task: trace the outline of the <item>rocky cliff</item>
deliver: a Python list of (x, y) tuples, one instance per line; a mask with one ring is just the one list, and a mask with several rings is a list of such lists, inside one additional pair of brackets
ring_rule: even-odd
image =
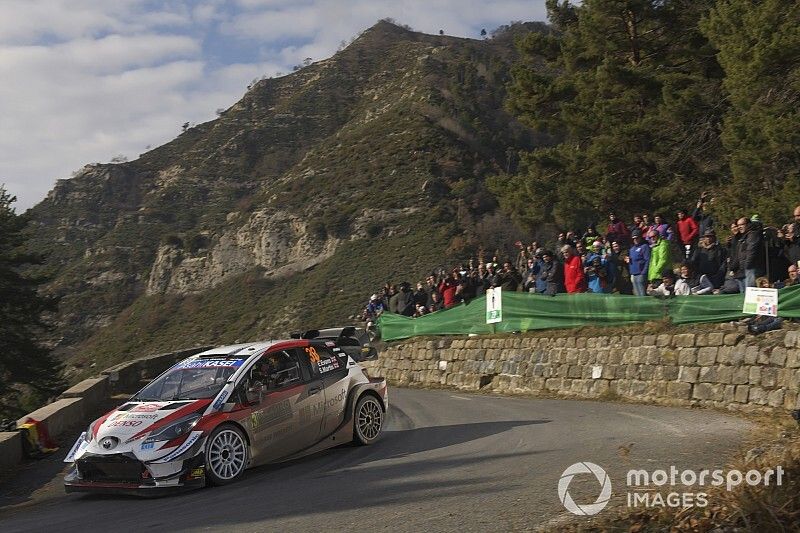
[[(512, 34), (536, 28), (517, 26), (495, 39), (483, 41), (424, 35), (381, 21), (335, 55), (280, 78), (262, 80), (249, 87), (243, 98), (210, 122), (191, 127), (170, 142), (123, 164), (89, 164), (72, 178), (60, 180), (45, 200), (31, 210), (31, 246), (49, 257), (43, 271), (53, 279), (48, 290), (62, 298), (52, 345), (79, 365), (122, 358), (141, 349), (163, 349), (192, 342), (213, 342), (281, 334), (292, 327), (325, 325), (351, 315), (369, 290), (388, 279), (412, 278), (446, 260), (445, 250), (455, 250), (475, 222), (497, 206), (483, 186), (484, 177), (508, 169), (514, 153), (538, 139), (502, 110), (508, 71), (515, 56)], [(235, 298), (257, 308), (243, 311)], [(214, 328), (187, 326), (213, 322)], [(252, 321), (241, 317), (255, 311)]]

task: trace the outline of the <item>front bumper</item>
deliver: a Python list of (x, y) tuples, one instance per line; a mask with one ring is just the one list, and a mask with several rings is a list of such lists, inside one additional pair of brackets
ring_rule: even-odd
[(74, 463), (64, 478), (64, 485), (66, 493), (83, 492), (114, 494), (129, 494), (141, 496), (158, 496), (184, 490), (201, 488), (205, 486), (205, 460), (202, 453), (183, 461), (176, 473), (166, 477), (154, 478), (147, 465), (129, 454), (86, 455)]

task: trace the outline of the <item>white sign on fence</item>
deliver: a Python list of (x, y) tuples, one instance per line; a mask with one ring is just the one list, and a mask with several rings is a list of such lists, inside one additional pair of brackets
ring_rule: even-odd
[(500, 287), (492, 289), (492, 288), (487, 289), (486, 294), (486, 324), (498, 323), (502, 321), (502, 292)]
[(778, 310), (778, 289), (763, 288), (747, 287), (746, 290), (743, 308), (743, 313), (748, 314), (752, 314), (772, 316), (777, 316)]

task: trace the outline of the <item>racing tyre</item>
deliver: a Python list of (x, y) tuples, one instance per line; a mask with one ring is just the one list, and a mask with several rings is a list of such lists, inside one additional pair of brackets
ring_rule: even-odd
[(355, 409), (354, 420), (354, 441), (360, 445), (368, 445), (373, 443), (379, 438), (384, 420), (384, 415), (382, 407), (378, 399), (369, 394), (364, 394), (358, 401)]
[(206, 475), (208, 482), (212, 485), (224, 485), (237, 481), (244, 473), (247, 467), (249, 452), (247, 442), (244, 434), (238, 427), (231, 425), (221, 425), (214, 430), (208, 439), (205, 452), (206, 468)]

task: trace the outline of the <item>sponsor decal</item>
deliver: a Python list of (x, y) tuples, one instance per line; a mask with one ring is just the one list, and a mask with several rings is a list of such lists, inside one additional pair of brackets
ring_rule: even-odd
[(195, 360), (184, 361), (175, 365), (174, 369), (212, 368), (224, 368), (228, 367), (233, 368), (241, 366), (245, 359), (227, 359), (223, 360), (205, 359), (197, 359)]
[(332, 341), (327, 341), (326, 340), (325, 345), (329, 347), (334, 347), (335, 345), (336, 344)]
[(292, 418), (292, 410), (289, 399), (287, 399), (270, 406), (263, 410), (251, 413), (251, 426), (254, 432), (258, 432), (262, 431), (270, 426)]
[(346, 394), (346, 389), (342, 389), (342, 391), (336, 396), (329, 399), (320, 401), (312, 405), (308, 406), (302, 407), (299, 412), (300, 423), (306, 423), (322, 416), (326, 408), (331, 410), (338, 406), (341, 406)]
[(193, 431), (185, 441), (176, 449), (172, 452), (165, 456), (155, 461), (159, 463), (168, 462), (173, 460), (184, 453), (199, 440), (202, 435), (202, 431)]
[(143, 450), (150, 450), (154, 449), (155, 442), (144, 442), (146, 443), (142, 443), (140, 447), (142, 451)]
[(144, 423), (140, 420), (115, 420), (106, 425), (109, 427), (138, 427)]
[(218, 398), (213, 405), (211, 409), (218, 411), (222, 409), (229, 394), (229, 391), (225, 390), (221, 392)]
[(326, 373), (336, 369), (340, 368), (340, 364), (335, 356), (333, 356), (325, 360), (318, 362), (318, 368), (320, 373)]
[(126, 413), (120, 413), (111, 418), (112, 421), (119, 420), (156, 420), (160, 417), (156, 414), (150, 414), (130, 413), (124, 412)]
[(147, 404), (140, 404), (130, 410), (130, 412), (153, 412), (168, 404), (164, 403), (149, 403)]
[(86, 435), (86, 432), (83, 432), (73, 446), (69, 452), (64, 460), (64, 462), (70, 463), (74, 461), (77, 454), (85, 449), (88, 445), (85, 439)]
[(187, 477), (187, 479), (195, 479), (204, 477), (205, 473), (205, 469), (204, 466), (201, 466), (196, 468), (192, 469)]

